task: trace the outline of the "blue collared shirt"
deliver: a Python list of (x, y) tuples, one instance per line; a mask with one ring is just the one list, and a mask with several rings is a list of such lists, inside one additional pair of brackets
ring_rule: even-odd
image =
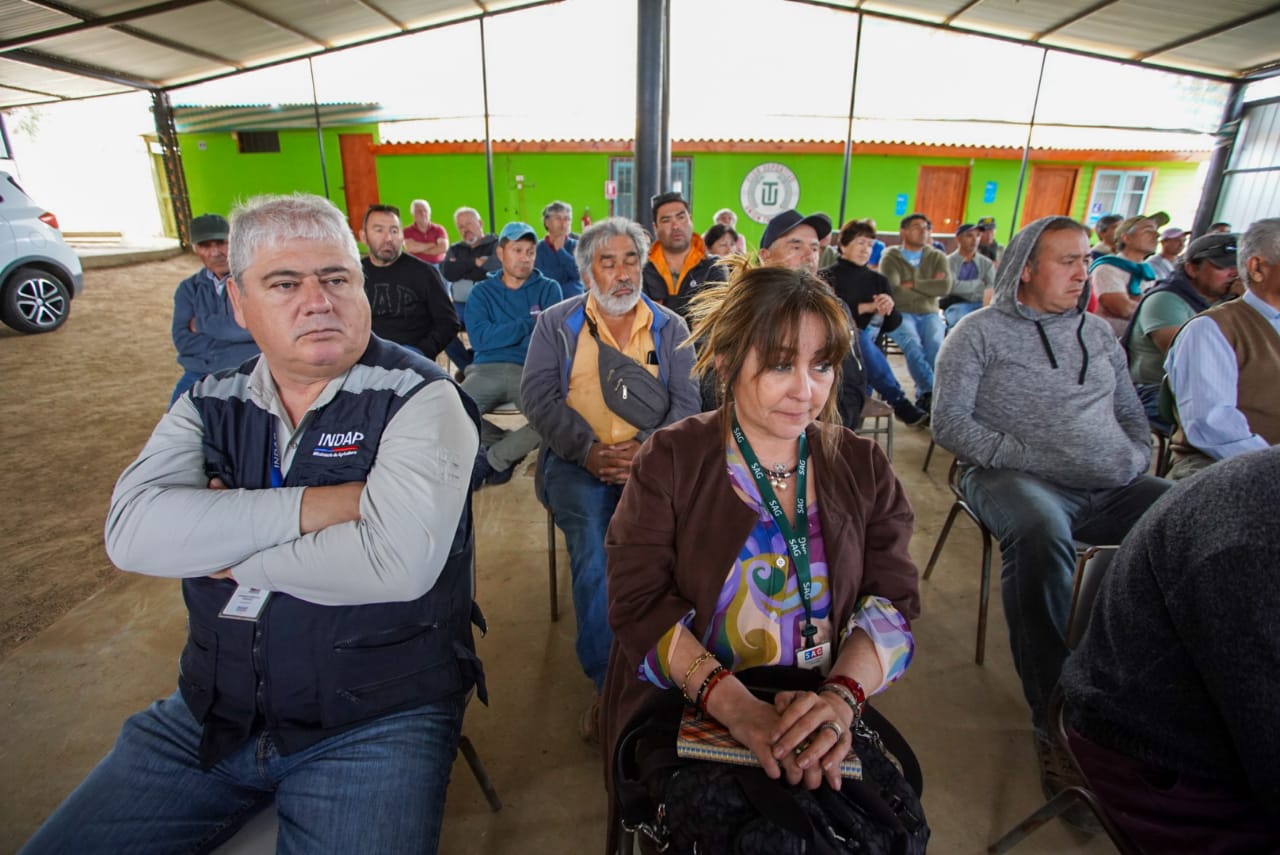
[[(1190, 444), (1212, 458), (1222, 459), (1269, 447), (1267, 441), (1252, 431), (1245, 416), (1237, 407), (1238, 372), (1236, 355), (1215, 321), (1203, 315), (1189, 320), (1179, 334), (1166, 359), (1165, 368), (1177, 403), (1179, 419)], [(1243, 297), (1244, 302), (1260, 313), (1280, 335), (1280, 312), (1248, 290)]]

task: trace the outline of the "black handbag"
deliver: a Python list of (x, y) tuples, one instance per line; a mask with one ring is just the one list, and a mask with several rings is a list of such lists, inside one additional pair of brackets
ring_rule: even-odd
[[(651, 839), (662, 852), (708, 855), (835, 855), (849, 852), (864, 855), (914, 855), (925, 851), (930, 833), (919, 798), (922, 786), (919, 767), (909, 746), (892, 725), (868, 706), (862, 724), (853, 731), (853, 745), (863, 765), (863, 780), (844, 780), (839, 792), (824, 785), (813, 791), (768, 778), (761, 769), (676, 757), (675, 742), (682, 702), (677, 692), (669, 692), (624, 733), (615, 756), (615, 789), (620, 820)], [(782, 690), (813, 690), (821, 677), (804, 669), (771, 667), (747, 670), (738, 676), (756, 695), (766, 700)]]
[(666, 386), (642, 365), (602, 340), (595, 322), (587, 315), (586, 323), (597, 345), (599, 375), (604, 401), (611, 411), (640, 430), (656, 429), (666, 417), (670, 404), (669, 394)]

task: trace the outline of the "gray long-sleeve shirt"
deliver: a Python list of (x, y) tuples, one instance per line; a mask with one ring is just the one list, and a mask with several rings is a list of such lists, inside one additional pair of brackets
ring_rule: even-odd
[[(354, 605), (415, 599), (433, 587), (448, 555), (462, 509), (479, 440), (453, 383), (434, 382), (408, 400), (385, 428), (360, 501), (360, 520), (301, 534), (300, 513), (304, 488), (211, 490), (204, 472), (203, 425), (193, 402), (181, 397), (161, 420), (136, 460), (121, 475), (112, 496), (105, 532), (107, 554), (120, 569), (174, 579), (196, 577), (230, 568), (240, 584), (286, 593), (320, 605)], [(286, 473), (311, 412), (330, 402), (347, 381), (350, 371), (331, 380), (298, 426), (293, 425), (280, 399), (263, 357), (249, 379), (252, 403), (275, 415), (282, 468)]]

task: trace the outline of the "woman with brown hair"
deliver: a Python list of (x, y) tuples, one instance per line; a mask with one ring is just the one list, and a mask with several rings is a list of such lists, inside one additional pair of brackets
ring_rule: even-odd
[[(767, 775), (807, 787), (840, 787), (839, 761), (846, 755), (865, 700), (902, 675), (914, 650), (908, 622), (919, 613), (918, 572), (908, 553), (914, 514), (880, 447), (838, 425), (835, 396), (841, 361), (851, 346), (848, 320), (832, 290), (810, 274), (778, 267), (749, 268), (737, 263), (727, 283), (706, 288), (691, 304), (699, 353), (695, 373), (713, 376), (722, 393), (718, 410), (693, 416), (655, 433), (638, 455), (606, 537), (609, 615), (615, 634), (601, 712), (609, 767), (619, 735), (661, 694), (678, 692), (752, 751)], [(815, 667), (827, 676), (816, 691), (780, 692), (772, 704), (756, 698), (734, 674), (765, 665)]]

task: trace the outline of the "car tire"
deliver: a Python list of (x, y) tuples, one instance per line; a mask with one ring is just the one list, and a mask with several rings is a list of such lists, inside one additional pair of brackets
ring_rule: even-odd
[(41, 333), (55, 330), (65, 322), (69, 313), (71, 298), (70, 291), (60, 277), (37, 268), (25, 267), (17, 269), (4, 283), (0, 296), (0, 320), (10, 327), (24, 333)]

